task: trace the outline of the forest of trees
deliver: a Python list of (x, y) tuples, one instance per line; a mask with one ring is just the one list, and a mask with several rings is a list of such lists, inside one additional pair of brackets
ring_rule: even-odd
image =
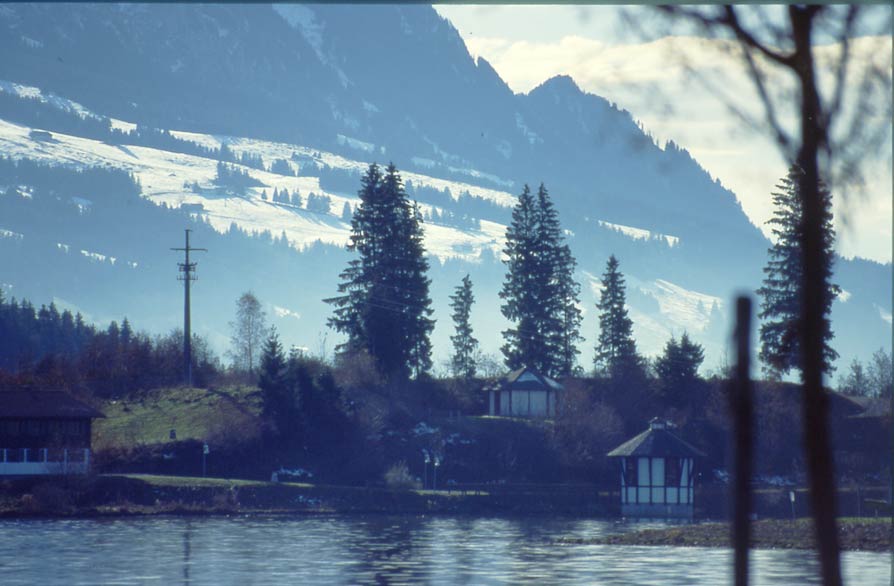
[[(53, 303), (36, 308), (27, 300), (6, 299), (0, 290), (0, 375), (0, 387), (9, 388), (34, 387), (45, 389), (63, 389), (82, 395), (102, 397), (116, 397), (152, 388), (181, 384), (183, 373), (183, 332), (175, 330), (166, 335), (153, 336), (134, 330), (126, 317), (120, 324), (113, 320), (105, 330), (86, 323), (80, 313), (73, 314), (68, 310), (59, 311)], [(194, 335), (192, 347), (193, 374), (196, 384), (205, 385), (223, 369), (204, 338)]]

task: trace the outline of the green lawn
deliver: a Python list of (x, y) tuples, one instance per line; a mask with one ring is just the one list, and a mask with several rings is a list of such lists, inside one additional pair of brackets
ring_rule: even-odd
[[(250, 480), (217, 478), (205, 477), (167, 476), (143, 474), (115, 474), (106, 476), (129, 478), (142, 481), (154, 486), (177, 487), (219, 487), (228, 488), (234, 486), (238, 487), (255, 486), (263, 486), (270, 483)], [(309, 487), (312, 485), (301, 485)]]
[(260, 432), (260, 398), (255, 387), (230, 387), (221, 389), (173, 388), (155, 389), (135, 398), (108, 401), (100, 407), (107, 418), (96, 420), (93, 430), (93, 445), (96, 450), (124, 448), (170, 442), (170, 430), (175, 428), (177, 441), (193, 439), (214, 442), (218, 445), (256, 437)]

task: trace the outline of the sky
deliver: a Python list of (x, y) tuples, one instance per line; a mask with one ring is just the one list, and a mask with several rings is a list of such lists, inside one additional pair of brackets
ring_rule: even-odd
[[(765, 134), (751, 129), (729, 111), (728, 102), (755, 117), (762, 112), (743, 65), (723, 49), (723, 41), (700, 38), (695, 30), (676, 30), (676, 36), (666, 36), (650, 26), (634, 27), (621, 14), (626, 9), (611, 6), (487, 5), (435, 5), (436, 10), (456, 26), (472, 56), (485, 58), (515, 93), (525, 93), (557, 74), (569, 74), (582, 90), (605, 97), (630, 112), (661, 145), (670, 139), (687, 149), (707, 171), (735, 193), (751, 221), (770, 236), (766, 222), (772, 215), (771, 191), (786, 171), (787, 164), (773, 141)], [(890, 263), (892, 256), (892, 183), (890, 134), (879, 159), (864, 163), (866, 189), (833, 190), (838, 252), (847, 257), (857, 256)], [(891, 71), (891, 38), (865, 36), (852, 42), (854, 58), (878, 60)], [(647, 25), (653, 11), (640, 7), (627, 7), (626, 12)], [(794, 124), (795, 112), (783, 112), (783, 123)], [(776, 79), (772, 86), (784, 92), (786, 79)], [(833, 53), (836, 47), (818, 47), (817, 54)]]

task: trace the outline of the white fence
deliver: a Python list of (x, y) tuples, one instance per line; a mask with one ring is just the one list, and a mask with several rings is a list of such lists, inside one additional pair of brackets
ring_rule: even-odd
[(6, 448), (0, 450), (0, 476), (54, 475), (83, 474), (88, 473), (90, 462), (90, 450), (86, 448), (79, 449), (57, 448)]

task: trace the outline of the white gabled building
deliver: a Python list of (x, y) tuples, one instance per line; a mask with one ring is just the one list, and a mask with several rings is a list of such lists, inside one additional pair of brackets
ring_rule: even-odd
[(523, 367), (514, 371), (483, 389), (488, 393), (488, 414), (496, 416), (529, 417), (539, 417), (548, 418), (555, 417), (559, 395), (563, 390), (563, 386), (553, 379), (541, 374), (529, 367)]

